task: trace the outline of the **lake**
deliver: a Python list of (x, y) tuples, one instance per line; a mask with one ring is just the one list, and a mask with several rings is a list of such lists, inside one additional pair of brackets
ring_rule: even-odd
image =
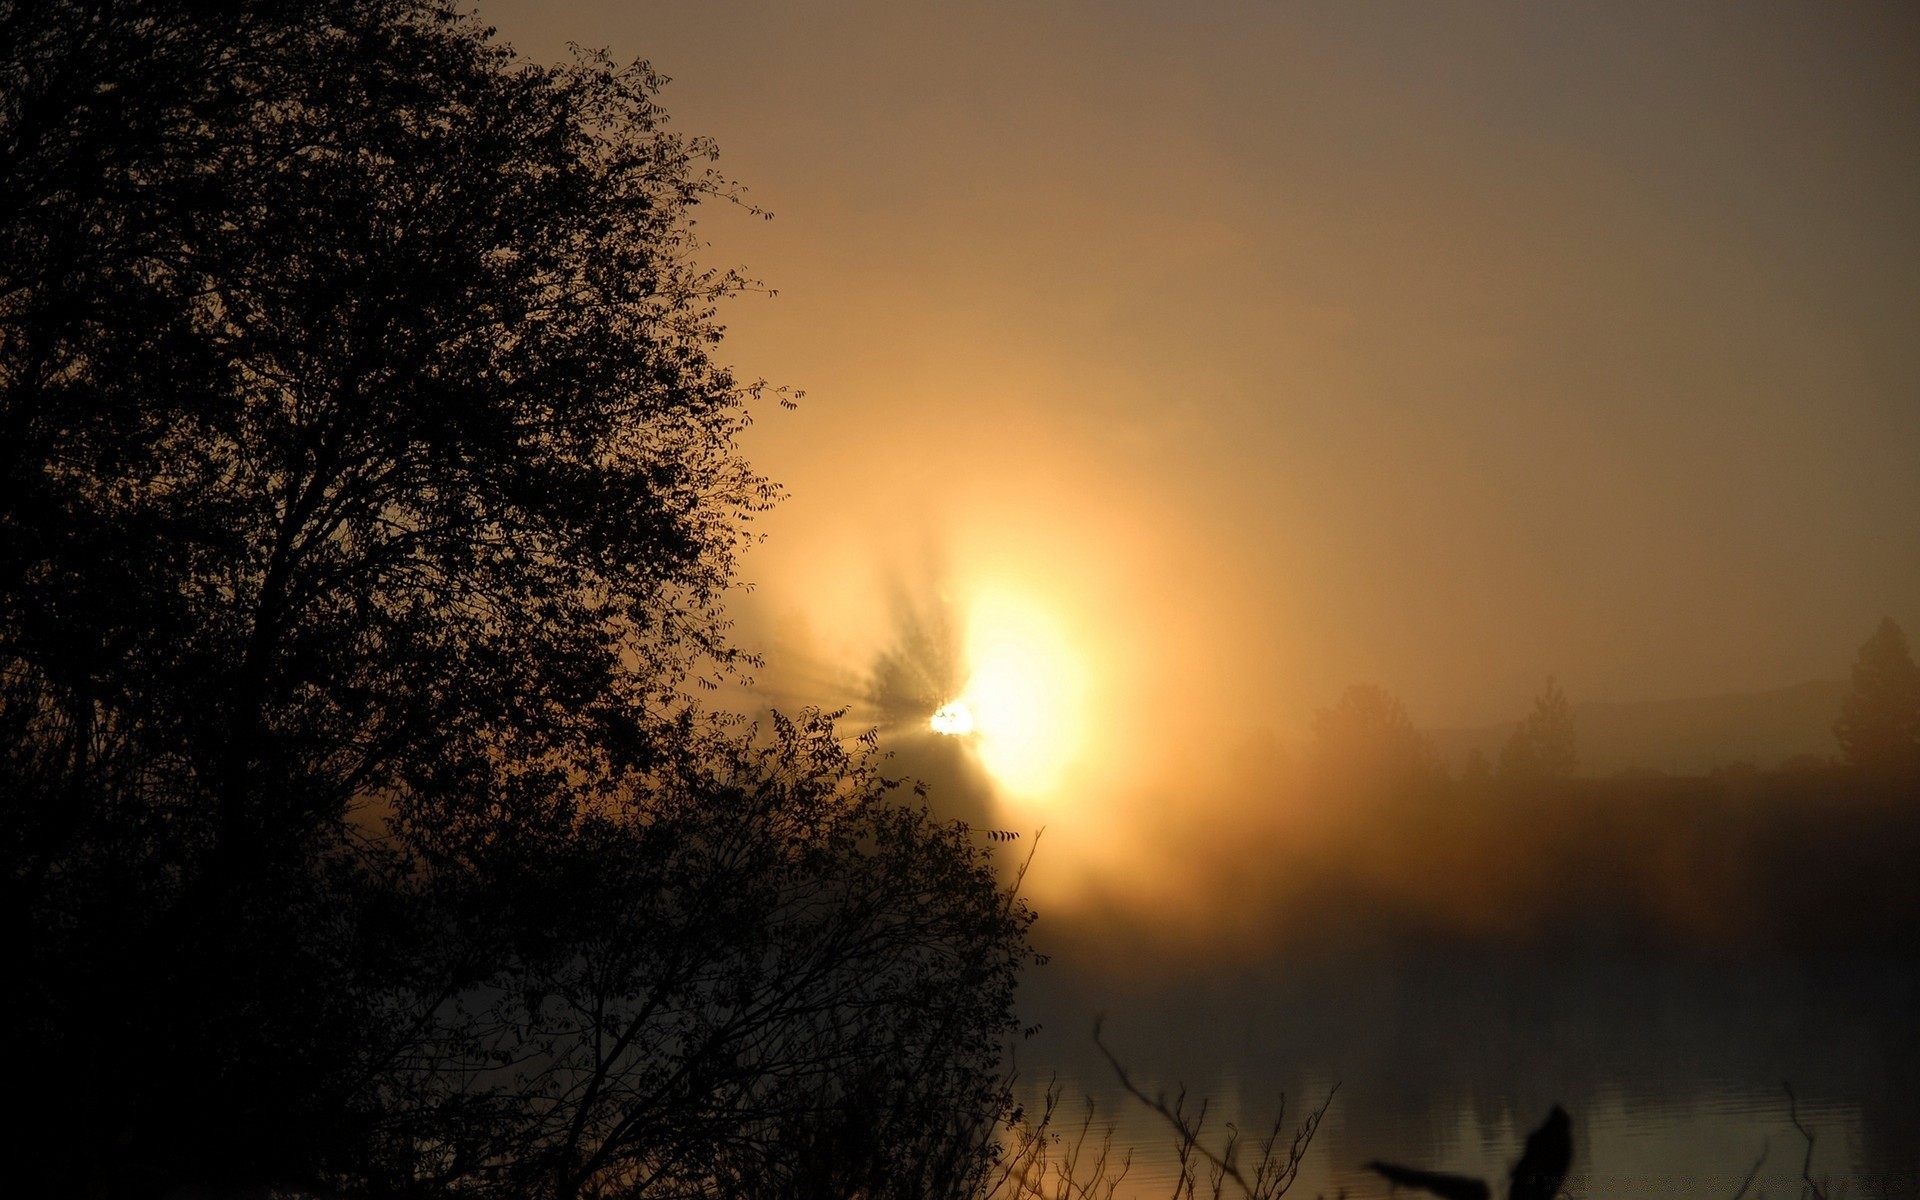
[(1920, 1197), (1920, 969), (1908, 954), (1711, 955), (1613, 945), (1553, 951), (1405, 940), (1387, 945), (1302, 947), (1231, 967), (1148, 969), (1113, 951), (1069, 953), (1030, 973), (1022, 998), (1023, 1017), (1044, 1027), (1019, 1046), (1020, 1096), (1032, 1108), (1049, 1079), (1065, 1094), (1057, 1121), (1077, 1127), (1084, 1096), (1096, 1103), (1095, 1126), (1134, 1154), (1120, 1197), (1169, 1196), (1177, 1173), (1168, 1126), (1124, 1090), (1092, 1041), (1093, 1021), (1104, 1012), (1104, 1040), (1148, 1094), (1185, 1085), (1192, 1100), (1208, 1098), (1211, 1146), (1230, 1123), (1264, 1133), (1285, 1093), (1288, 1132), (1338, 1085), (1290, 1196), (1388, 1196), (1387, 1183), (1362, 1165), (1374, 1159), (1489, 1178), (1498, 1196), (1526, 1137), (1556, 1102), (1571, 1113), (1576, 1149), (1568, 1195), (1620, 1199), (1734, 1196), (1765, 1151), (1747, 1197), (1798, 1197), (1808, 1145), (1789, 1117), (1788, 1084), (1800, 1122), (1815, 1135), (1810, 1172), (1831, 1197)]

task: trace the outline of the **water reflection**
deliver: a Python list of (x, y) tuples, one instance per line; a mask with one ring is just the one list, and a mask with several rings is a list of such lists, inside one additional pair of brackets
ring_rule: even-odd
[(1168, 1196), (1177, 1172), (1165, 1123), (1124, 1094), (1090, 1038), (1096, 1013), (1106, 1013), (1106, 1040), (1148, 1092), (1180, 1086), (1210, 1099), (1209, 1129), (1265, 1130), (1284, 1092), (1292, 1122), (1341, 1085), (1292, 1195), (1386, 1196), (1388, 1185), (1361, 1165), (1378, 1158), (1503, 1181), (1527, 1135), (1555, 1102), (1572, 1113), (1577, 1151), (1568, 1195), (1619, 1198), (1734, 1195), (1766, 1148), (1749, 1196), (1799, 1196), (1806, 1143), (1790, 1121), (1785, 1080), (1793, 1082), (1799, 1119), (1815, 1136), (1811, 1175), (1833, 1196), (1920, 1197), (1920, 1034), (1920, 973), (1906, 957), (1870, 956), (1758, 960), (1615, 951), (1557, 955), (1446, 945), (1301, 951), (1275, 963), (1155, 979), (1132, 977), (1101, 964), (1067, 961), (1035, 974), (1025, 1001), (1026, 1016), (1045, 1028), (1020, 1049), (1020, 1064), (1029, 1102), (1051, 1073), (1071, 1092), (1089, 1095), (1135, 1157), (1122, 1196)]

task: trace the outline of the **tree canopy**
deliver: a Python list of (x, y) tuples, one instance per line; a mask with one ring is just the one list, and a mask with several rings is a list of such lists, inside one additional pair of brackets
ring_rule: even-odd
[(1542, 693), (1535, 698), (1532, 710), (1514, 731), (1502, 747), (1499, 763), (1500, 777), (1521, 782), (1537, 782), (1570, 778), (1576, 766), (1576, 726), (1569, 700), (1554, 678), (1549, 675)]
[[(777, 493), (735, 450), (757, 391), (716, 361), (715, 304), (741, 281), (697, 265), (692, 206), (732, 195), (707, 143), (668, 130), (652, 72), (586, 53), (557, 68), (526, 63), (453, 7), (424, 0), (0, 2), (0, 754), (8, 948), (28, 980), (7, 1000), (41, 1104), (25, 1130), (50, 1183), (90, 1165), (99, 1187), (132, 1194), (191, 1184), (322, 1187), (372, 1194), (738, 1194), (820, 1187), (829, 1163), (872, 1193), (930, 1190), (915, 1169), (959, 1180), (979, 1157), (1027, 919), (958, 831), (895, 803), (867, 748), (845, 749), (823, 717), (781, 724), (762, 737), (701, 713), (698, 690), (738, 665), (721, 604), (754, 517)], [(864, 1156), (830, 1152), (858, 1093)]]
[(1385, 689), (1374, 684), (1350, 685), (1334, 706), (1316, 711), (1310, 765), (1323, 785), (1350, 792), (1389, 794), (1427, 786), (1442, 778), (1442, 767), (1430, 741), (1415, 728), (1402, 702)]
[(1903, 631), (1891, 618), (1885, 618), (1861, 647), (1852, 670), (1852, 686), (1833, 729), (1846, 761), (1858, 767), (1880, 770), (1920, 767), (1920, 667), (1916, 667)]

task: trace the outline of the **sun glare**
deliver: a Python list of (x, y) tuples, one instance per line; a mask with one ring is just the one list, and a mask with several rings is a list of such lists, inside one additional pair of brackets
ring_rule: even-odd
[(932, 730), (937, 733), (954, 736), (963, 736), (974, 731), (974, 720), (970, 709), (965, 702), (956, 700), (944, 704), (932, 716), (929, 723)]
[(1049, 791), (1078, 750), (1081, 697), (1081, 671), (1068, 646), (1063, 629), (1035, 606), (1004, 594), (977, 598), (969, 615), (966, 654), (971, 673), (960, 697), (944, 705), (929, 722), (936, 732), (970, 736), (984, 766), (1007, 791), (1025, 796)]

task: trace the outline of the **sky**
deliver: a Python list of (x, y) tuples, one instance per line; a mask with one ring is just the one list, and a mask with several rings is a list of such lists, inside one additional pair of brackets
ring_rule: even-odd
[(1174, 774), (1301, 731), (1352, 682), (1386, 686), (1424, 727), (1488, 724), (1521, 716), (1550, 672), (1575, 700), (1650, 700), (1764, 689), (1841, 676), (1883, 615), (1920, 630), (1920, 11), (1901, 4), (1480, 4), (1152, 2), (804, 3), (482, 0), (477, 11), (523, 54), (550, 62), (572, 41), (659, 69), (674, 129), (718, 141), (720, 165), (773, 220), (710, 206), (701, 216), (714, 265), (739, 267), (771, 289), (729, 303), (722, 356), (743, 374), (806, 392), (797, 410), (761, 410), (744, 449), (789, 494), (742, 567), (741, 636), (768, 654), (762, 685), (792, 703), (858, 700), (880, 660), (944, 623), (959, 663), (927, 666), (933, 691), (961, 689), (995, 638), (1043, 657), (1032, 689), (1055, 759), (1026, 762), (1031, 790)]

